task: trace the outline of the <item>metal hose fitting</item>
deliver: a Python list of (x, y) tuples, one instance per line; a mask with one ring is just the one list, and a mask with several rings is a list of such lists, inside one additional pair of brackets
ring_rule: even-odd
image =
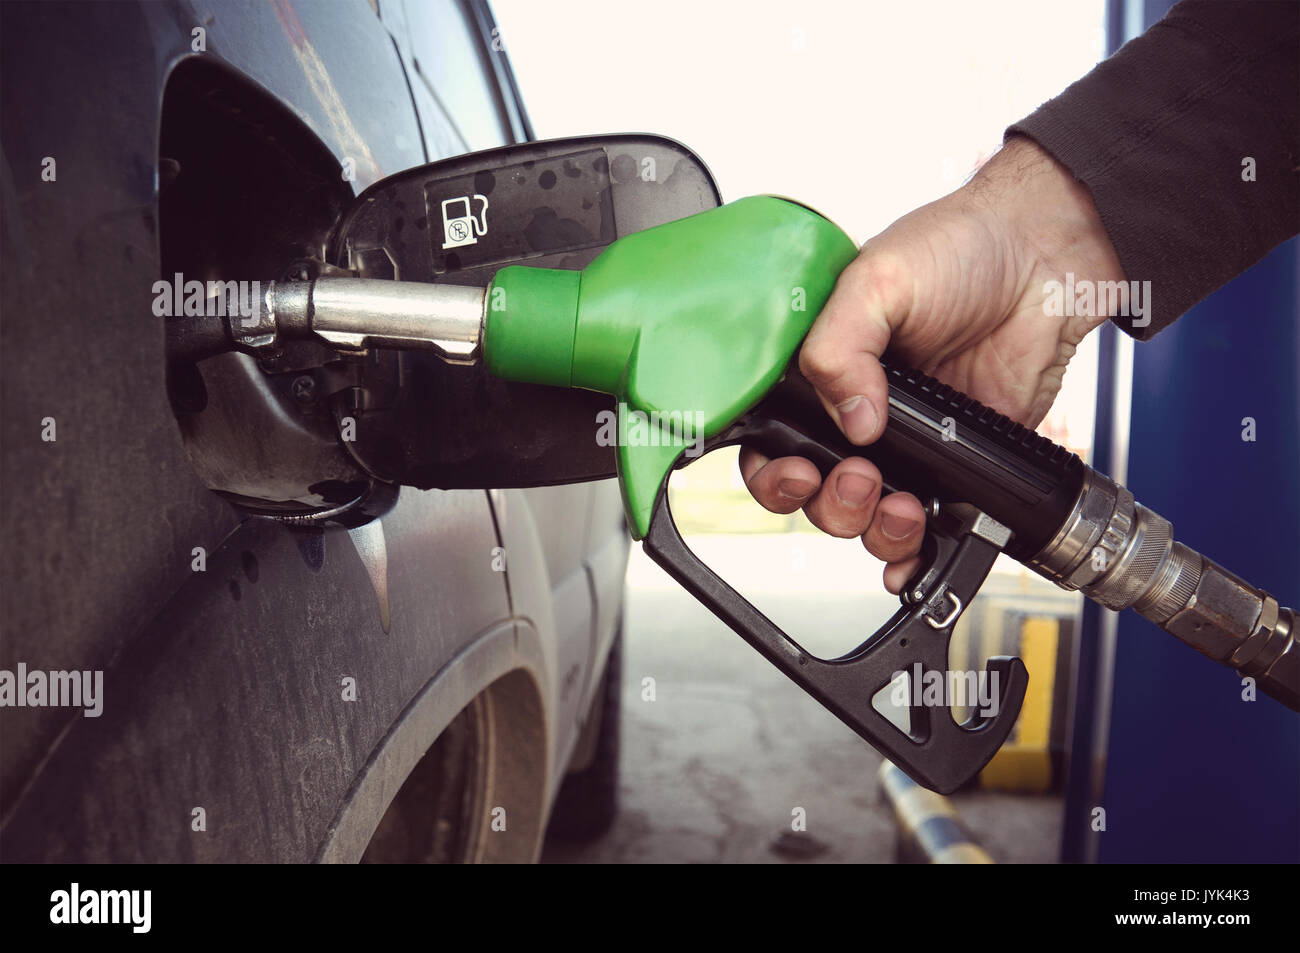
[(1170, 522), (1137, 502), (1129, 491), (1089, 467), (1073, 510), (1054, 538), (1027, 564), (1035, 571), (1065, 589), (1077, 589), (1100, 604), (1115, 611), (1130, 607), (1197, 651), (1256, 680), (1257, 688), (1291, 708), (1300, 711), (1300, 646), (1295, 643), (1295, 612), (1175, 539)]

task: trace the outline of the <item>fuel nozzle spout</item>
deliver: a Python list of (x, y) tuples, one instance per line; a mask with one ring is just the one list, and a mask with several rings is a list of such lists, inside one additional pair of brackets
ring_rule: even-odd
[(1171, 522), (1135, 501), (1131, 492), (1089, 468), (1073, 510), (1052, 541), (1028, 563), (1031, 568), (1065, 588), (1077, 589), (1106, 608), (1120, 610), (1129, 607), (1199, 652), (1254, 679), (1260, 691), (1300, 711), (1300, 645), (1296, 643), (1295, 610), (1281, 606), (1272, 595), (1253, 586), (1173, 538)]
[[(485, 308), (486, 288), (447, 284), (430, 284), (354, 278), (322, 278), (313, 283), (308, 297), (310, 331), (338, 348), (362, 349), (373, 346), (433, 351), (450, 364), (475, 364), (480, 359)], [(287, 299), (291, 307), (300, 307), (301, 296), (295, 292)]]
[(380, 347), (433, 351), (450, 364), (475, 364), (481, 359), (486, 289), (473, 286), (419, 283), (331, 276), (307, 281), (266, 282), (253, 313), (171, 320), (167, 324), (168, 359), (195, 361), (233, 349), (257, 356), (272, 355), (284, 341), (317, 337), (341, 351)]

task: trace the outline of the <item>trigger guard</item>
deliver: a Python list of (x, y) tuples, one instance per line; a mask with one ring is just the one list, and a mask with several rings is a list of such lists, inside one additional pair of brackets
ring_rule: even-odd
[(927, 532), (935, 557), (922, 575), (921, 597), (910, 604), (905, 600), (894, 616), (850, 653), (835, 659), (821, 659), (806, 651), (708, 567), (685, 544), (671, 516), (666, 479), (660, 489), (643, 546), (647, 554), (691, 594), (787, 676), (917, 782), (941, 793), (950, 793), (974, 777), (1001, 747), (1017, 720), (1029, 677), (1020, 658), (994, 658), (987, 663), (986, 678), (997, 679), (997, 706), (985, 716), (976, 713), (963, 725), (956, 724), (947, 701), (929, 705), (908, 703), (910, 730), (905, 733), (873, 706), (873, 698), (901, 673), (920, 674), (947, 672), (949, 642), (954, 624), (977, 592), (1010, 535), (1009, 531), (972, 507), (952, 506), (941, 512)]

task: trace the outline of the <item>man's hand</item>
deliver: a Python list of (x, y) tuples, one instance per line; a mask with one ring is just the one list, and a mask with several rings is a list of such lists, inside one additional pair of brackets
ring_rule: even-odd
[[(964, 392), (1030, 428), (1040, 423), (1059, 391), (1066, 366), (1083, 337), (1106, 318), (1047, 316), (1044, 283), (1067, 276), (1099, 282), (1124, 280), (1123, 271), (1086, 188), (1030, 139), (1013, 138), (965, 187), (902, 218), (864, 245), (857, 259), (846, 268), (802, 347), (799, 367), (818, 392), (828, 412), (852, 443), (867, 445), (880, 436), (888, 408), (887, 383), (879, 359), (888, 347), (892, 356)], [(887, 562), (883, 583), (896, 594), (916, 569), (925, 518), (920, 501), (908, 492), (881, 497), (881, 476), (875, 465), (860, 457), (848, 458), (836, 466), (824, 483), (812, 462), (796, 456), (770, 460), (747, 448), (740, 455), (741, 474), (754, 497), (768, 510), (787, 514), (802, 506), (811, 522), (834, 537), (860, 536), (870, 553)]]

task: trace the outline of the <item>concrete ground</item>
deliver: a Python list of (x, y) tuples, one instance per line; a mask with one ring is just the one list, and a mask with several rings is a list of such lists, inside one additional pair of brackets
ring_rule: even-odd
[[(548, 842), (543, 862), (892, 862), (896, 843), (892, 811), (882, 800), (875, 776), (882, 759), (871, 747), (789, 681), (664, 574), (634, 545), (628, 574), (620, 815), (611, 833), (585, 848)], [(855, 646), (893, 612), (898, 602), (880, 586), (880, 565), (855, 542), (801, 534), (708, 536), (690, 540), (695, 552), (811, 652), (828, 657)], [(1059, 837), (1060, 798), (973, 792), (952, 797), (964, 821), (998, 862), (1053, 862)], [(806, 835), (791, 836), (791, 820), (800, 807), (806, 819)]]

